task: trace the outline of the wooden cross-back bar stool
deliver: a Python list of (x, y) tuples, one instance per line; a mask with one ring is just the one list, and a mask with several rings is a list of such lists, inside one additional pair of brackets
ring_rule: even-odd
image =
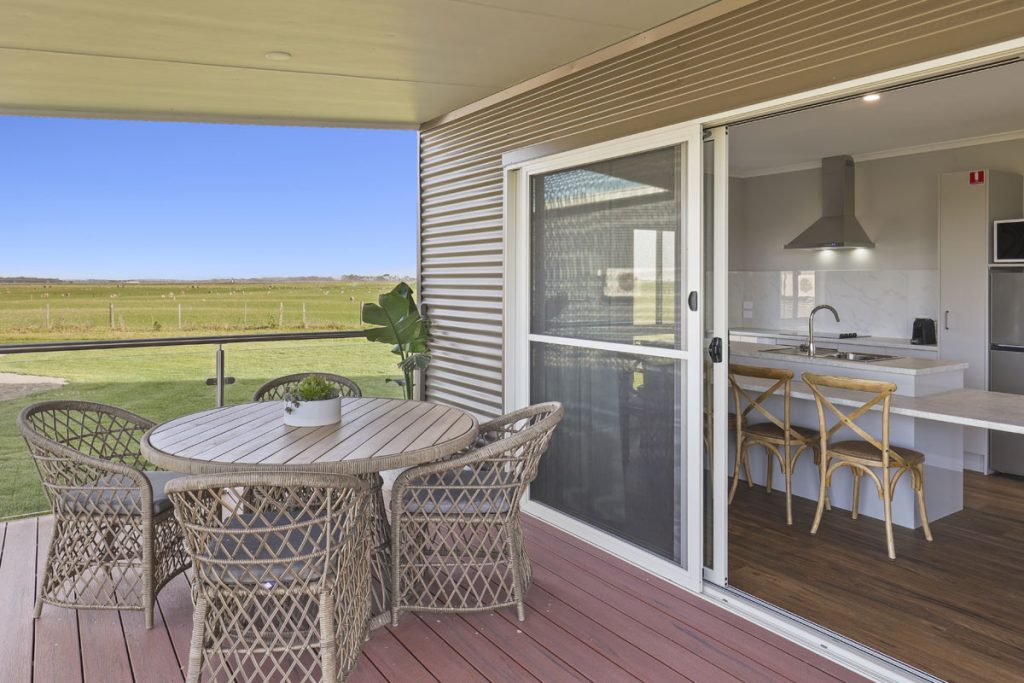
[[(852, 516), (855, 520), (858, 514), (860, 478), (867, 474), (875, 484), (877, 492), (883, 503), (888, 555), (890, 559), (895, 559), (892, 514), (892, 499), (897, 483), (904, 473), (910, 472), (925, 537), (929, 541), (933, 541), (927, 517), (924, 495), (924, 454), (911, 448), (891, 447), (889, 442), (891, 398), (897, 387), (895, 383), (805, 373), (801, 376), (815, 396), (819, 418), (821, 492), (823, 496), (830, 485), (833, 474), (842, 467), (850, 467), (854, 482)], [(843, 389), (872, 395), (861, 405), (845, 411), (821, 392), (823, 388)], [(882, 436), (879, 440), (856, 422), (880, 402), (882, 413)], [(830, 442), (832, 437), (845, 426), (862, 438)], [(823, 513), (822, 501), (820, 497), (811, 533), (816, 535)], [(829, 429), (826, 418), (830, 415), (838, 419)], [(881, 470), (881, 477), (874, 471)]]
[[(729, 380), (733, 392), (737, 417), (736, 428), (736, 457), (729, 499), (731, 504), (737, 490), (741, 464), (744, 470), (749, 488), (753, 487), (749, 465), (749, 448), (754, 445), (761, 445), (768, 455), (766, 481), (766, 491), (770, 494), (772, 490), (773, 468), (773, 458), (778, 461), (785, 480), (787, 526), (792, 524), (792, 475), (799, 457), (809, 449), (818, 462), (819, 433), (815, 430), (792, 425), (790, 417), (791, 387), (794, 374), (791, 370), (734, 364), (730, 364)], [(774, 380), (773, 384), (762, 391), (745, 389), (741, 384), (740, 377)], [(781, 392), (782, 418), (766, 406), (767, 401)], [(751, 422), (751, 417), (763, 417), (765, 421)]]

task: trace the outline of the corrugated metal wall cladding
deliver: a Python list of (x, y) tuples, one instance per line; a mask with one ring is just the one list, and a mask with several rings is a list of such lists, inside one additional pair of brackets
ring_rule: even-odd
[[(791, 78), (796, 72), (829, 64), (845, 62), (869, 52), (886, 49), (897, 42), (909, 42), (968, 23), (979, 16), (990, 19), (976, 3), (961, 2), (956, 10), (933, 8), (919, 15), (908, 15), (904, 3), (887, 11), (894, 16), (894, 23), (883, 31), (871, 22), (876, 16), (868, 12), (859, 20), (825, 30), (812, 20), (802, 32), (771, 40), (771, 49), (759, 43), (732, 52), (727, 60), (683, 60), (671, 59), (657, 69), (639, 68), (617, 75), (616, 89), (595, 100), (592, 93), (579, 93), (573, 90), (562, 91), (563, 103), (552, 92), (540, 106), (547, 114), (536, 118), (532, 124), (516, 126), (516, 131), (497, 138), (479, 139), (468, 154), (473, 158), (535, 143), (538, 138), (557, 139), (628, 119), (647, 116), (651, 111), (686, 105), (691, 107), (729, 91), (746, 88), (769, 80)], [(1006, 6), (1005, 0), (992, 0), (984, 6)], [(715, 111), (718, 107), (706, 107), (692, 116)], [(936, 3), (921, 1), (913, 5), (932, 5)], [(426, 137), (424, 149), (430, 144), (430, 137)], [(1020, 8), (1011, 8), (1006, 11), (1019, 12)]]
[(424, 255), (428, 255), (432, 258), (438, 258), (453, 254), (463, 254), (496, 253), (500, 259), (502, 251), (493, 241), (497, 239), (500, 240), (500, 234), (496, 235), (491, 230), (487, 232), (467, 235), (444, 236), (436, 239), (424, 239), (421, 250)]
[(422, 298), (436, 317), (433, 350), (436, 361), (426, 377), (427, 399), (460, 405), (486, 416), (500, 412), (503, 396), (500, 364), (502, 357), (502, 320), (503, 181), (502, 154), (584, 134), (588, 140), (607, 138), (688, 120), (1024, 35), (1024, 1), (1014, 0), (765, 0), (559, 79), (488, 108), (420, 131)]
[[(505, 128), (512, 120), (535, 117), (539, 112), (576, 112), (581, 102), (600, 106), (612, 99), (621, 99), (633, 91), (627, 86), (638, 79), (647, 92), (661, 92), (667, 83), (655, 77), (668, 70), (668, 83), (676, 83), (678, 88), (686, 88), (689, 72), (696, 70), (710, 72), (715, 79), (728, 71), (745, 71), (756, 65), (750, 60), (762, 61), (769, 49), (775, 49), (778, 59), (784, 60), (795, 55), (791, 48), (804, 39), (812, 52), (838, 40), (877, 36), (880, 23), (887, 29), (893, 25), (910, 26), (955, 12), (984, 12), (989, 6), (1009, 4), (1005, 2), (976, 3), (965, 0), (954, 3), (919, 2), (843, 3), (846, 14), (838, 14), (832, 3), (797, 3), (808, 7), (803, 11), (817, 11), (816, 15), (805, 20), (802, 32), (787, 23), (759, 25), (753, 31), (716, 35), (717, 46), (694, 41), (685, 51), (682, 45), (662, 44), (655, 63), (620, 58), (616, 71), (585, 85), (574, 81), (579, 75), (564, 79), (512, 101), (515, 105), (504, 119), (484, 120), (485, 129), (466, 131), (467, 138), (447, 140), (442, 136), (425, 138), (423, 149), (435, 154), (434, 145), (448, 148), (449, 154), (467, 140), (504, 143), (515, 142), (490, 133), (494, 127)], [(469, 147), (475, 155), (483, 154), (489, 149), (476, 143)], [(879, 22), (897, 11), (902, 22)], [(615, 89), (608, 91), (607, 78), (614, 79)], [(735, 68), (725, 69), (721, 59), (725, 59)], [(850, 6), (860, 6), (859, 10), (851, 13)], [(503, 129), (504, 136), (516, 133)]]
[[(484, 127), (506, 125), (511, 119), (534, 115), (537, 107), (551, 110), (565, 107), (573, 99), (591, 98), (594, 94), (607, 93), (609, 83), (619, 83), (625, 74), (650, 72), (665, 64), (678, 64), (692, 58), (699, 58), (700, 64), (705, 64), (704, 53), (710, 58), (716, 44), (721, 48), (735, 50), (745, 39), (767, 34), (768, 29), (781, 28), (809, 14), (819, 19), (823, 12), (852, 5), (866, 5), (856, 0), (796, 3), (779, 0), (757, 4), (758, 11), (751, 6), (732, 14), (727, 18), (694, 29), (611, 60), (515, 98), (483, 112), (431, 130), (432, 136), (423, 141), (423, 149), (431, 153), (434, 146), (453, 147), (468, 139), (478, 139)], [(882, 2), (860, 11), (877, 11), (881, 6), (905, 4), (898, 0)], [(783, 40), (789, 36), (782, 32)]]

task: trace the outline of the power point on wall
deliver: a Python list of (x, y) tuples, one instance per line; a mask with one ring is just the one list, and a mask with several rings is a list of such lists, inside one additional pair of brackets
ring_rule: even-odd
[(751, 301), (744, 301), (743, 304), (743, 310), (747, 311), (753, 309), (753, 302)]
[(743, 318), (746, 319), (751, 319), (753, 318), (753, 314), (752, 310), (744, 310), (743, 313)]

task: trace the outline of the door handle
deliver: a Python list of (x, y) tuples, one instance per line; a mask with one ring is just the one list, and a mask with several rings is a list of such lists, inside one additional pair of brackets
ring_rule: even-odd
[(949, 318), (950, 310), (946, 310), (944, 313), (944, 327), (945, 331), (950, 329), (949, 324)]
[(710, 358), (713, 363), (721, 363), (723, 359), (722, 352), (722, 339), (718, 337), (714, 337), (710, 342), (708, 348), (708, 353)]
[(698, 309), (698, 295), (697, 291), (690, 291), (688, 298), (688, 306), (691, 311), (696, 312)]

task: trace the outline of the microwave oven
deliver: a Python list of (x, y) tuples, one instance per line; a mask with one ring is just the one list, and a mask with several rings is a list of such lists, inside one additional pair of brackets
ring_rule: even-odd
[(1024, 219), (1015, 219), (994, 221), (993, 234), (993, 263), (1024, 263)]

